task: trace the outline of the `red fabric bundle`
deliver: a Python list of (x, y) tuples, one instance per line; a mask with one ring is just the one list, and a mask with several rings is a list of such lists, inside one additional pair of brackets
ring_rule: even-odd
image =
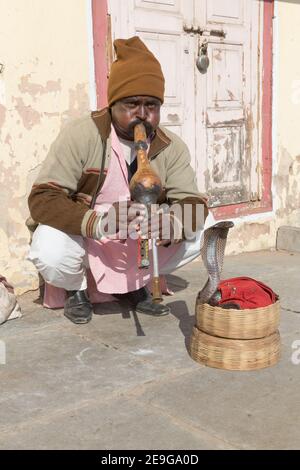
[(233, 304), (237, 306), (236, 308), (245, 309), (252, 309), (265, 307), (276, 302), (278, 298), (278, 296), (271, 288), (259, 281), (248, 277), (236, 277), (219, 282), (218, 290), (221, 294), (221, 298), (217, 305), (221, 307), (227, 304)]

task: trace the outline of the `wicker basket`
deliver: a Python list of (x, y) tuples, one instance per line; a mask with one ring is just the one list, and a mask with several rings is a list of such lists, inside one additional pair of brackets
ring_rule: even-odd
[(207, 366), (229, 370), (256, 370), (274, 365), (279, 361), (280, 355), (280, 337), (279, 330), (268, 336), (258, 339), (243, 340), (222, 338), (209, 335), (201, 331), (194, 326), (190, 344), (190, 353), (192, 358), (196, 361)]
[(264, 308), (237, 310), (235, 309), (226, 309), (218, 307), (214, 307), (208, 304), (196, 304), (196, 327), (207, 334), (224, 338), (237, 339), (256, 339), (271, 335), (278, 329), (280, 317), (280, 302), (279, 301)]

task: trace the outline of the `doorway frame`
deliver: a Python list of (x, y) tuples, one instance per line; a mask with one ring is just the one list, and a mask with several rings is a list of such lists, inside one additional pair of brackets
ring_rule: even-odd
[[(252, 214), (272, 211), (273, 206), (272, 201), (272, 80), (273, 66), (272, 62), (273, 44), (273, 26), (274, 0), (264, 0), (263, 11), (262, 58), (263, 67), (262, 76), (262, 95), (260, 111), (261, 121), (261, 163), (260, 167), (261, 189), (261, 200), (223, 206), (211, 209), (215, 218), (218, 219), (235, 218)], [(110, 16), (108, 13), (108, 7), (107, 0), (92, 0), (93, 33), (94, 47), (95, 76), (97, 103), (98, 110), (107, 105), (107, 86), (109, 65), (111, 60), (111, 39)]]

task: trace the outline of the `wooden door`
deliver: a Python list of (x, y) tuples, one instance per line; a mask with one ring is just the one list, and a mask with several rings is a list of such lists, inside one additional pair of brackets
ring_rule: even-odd
[[(258, 156), (258, 146), (259, 68), (259, 47), (260, 1), (253, 0), (109, 0), (113, 38), (125, 38), (135, 35), (140, 36), (161, 63), (166, 81), (165, 103), (162, 109), (161, 123), (182, 137), (189, 147), (200, 190), (208, 193), (212, 207), (259, 199)], [(200, 73), (195, 64), (205, 42), (207, 46), (207, 55), (210, 62), (206, 73)]]

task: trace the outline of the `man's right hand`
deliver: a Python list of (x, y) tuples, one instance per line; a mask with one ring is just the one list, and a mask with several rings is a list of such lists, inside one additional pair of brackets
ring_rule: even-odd
[(147, 213), (146, 207), (142, 204), (137, 203), (133, 201), (122, 201), (113, 203), (110, 209), (103, 216), (99, 222), (97, 233), (97, 238), (108, 237), (118, 234), (118, 239), (127, 239), (129, 231), (137, 230), (139, 228), (139, 224), (144, 221)]

